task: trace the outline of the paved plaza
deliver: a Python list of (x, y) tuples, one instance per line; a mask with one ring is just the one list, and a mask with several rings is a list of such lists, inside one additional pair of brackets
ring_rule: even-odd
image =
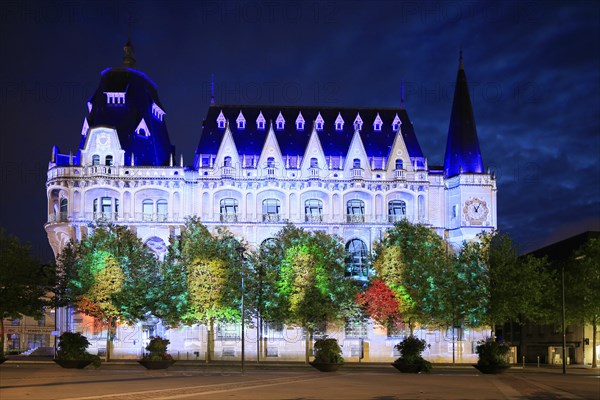
[(470, 366), (435, 366), (431, 374), (401, 374), (388, 365), (346, 365), (336, 373), (321, 373), (304, 365), (266, 366), (247, 365), (243, 374), (238, 365), (207, 365), (179, 362), (167, 370), (146, 370), (134, 362), (120, 362), (104, 364), (98, 369), (91, 367), (81, 370), (63, 369), (50, 362), (26, 362), (8, 361), (0, 366), (0, 400), (30, 399), (34, 400), (57, 399), (73, 400), (94, 399), (112, 400), (123, 399), (257, 399), (261, 400), (280, 399), (298, 400), (305, 399), (365, 399), (382, 400), (405, 399), (545, 399), (600, 399), (600, 371), (587, 368), (570, 368), (565, 376), (557, 368), (515, 367), (501, 375), (483, 375)]

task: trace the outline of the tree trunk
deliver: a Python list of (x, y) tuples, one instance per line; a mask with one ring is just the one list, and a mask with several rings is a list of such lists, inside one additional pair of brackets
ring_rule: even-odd
[(312, 341), (313, 335), (313, 329), (309, 328), (305, 328), (306, 330), (305, 339), (306, 337), (305, 346), (305, 363), (309, 365), (310, 357), (310, 349)]
[(594, 316), (592, 323), (593, 332), (592, 339), (592, 368), (597, 368), (597, 354), (596, 350), (597, 338), (597, 329), (598, 317)]
[(414, 332), (414, 325), (411, 317), (408, 321), (409, 331), (410, 332), (409, 336), (412, 337)]
[(5, 334), (4, 323), (4, 319), (2, 318), (0, 318), (0, 358), (4, 358)]
[(262, 346), (262, 326), (261, 322), (260, 315), (257, 315), (256, 320), (257, 340), (257, 344), (256, 348), (257, 352), (257, 363), (260, 363), (260, 359)]
[(107, 321), (107, 330), (106, 351), (106, 362), (110, 361), (111, 352), (112, 338), (113, 322), (112, 318)]
[(207, 363), (211, 361), (212, 361), (212, 357), (214, 341), (214, 320), (212, 317), (209, 321), (208, 329), (208, 333), (206, 351), (206, 361)]

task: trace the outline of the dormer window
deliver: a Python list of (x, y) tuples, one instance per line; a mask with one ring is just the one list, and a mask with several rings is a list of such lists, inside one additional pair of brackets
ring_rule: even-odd
[(357, 115), (354, 121), (354, 126), (355, 130), (362, 130), (363, 125), (363, 121), (361, 118), (359, 113), (357, 113)]
[(138, 136), (147, 137), (151, 136), (150, 135), (150, 132), (146, 123), (144, 119), (142, 119), (139, 124), (135, 131)]
[(100, 156), (96, 154), (92, 156), (92, 165), (99, 165), (100, 163)]
[(113, 156), (111, 155), (107, 155), (105, 158), (105, 165), (108, 166), (112, 166), (113, 164)]
[(324, 122), (324, 121), (319, 111), (317, 118), (315, 120), (315, 129), (318, 130), (323, 130)]
[(221, 110), (219, 115), (216, 120), (217, 121), (217, 125), (219, 129), (224, 129), (226, 126), (226, 120), (223, 114), (222, 110)]
[(381, 130), (383, 123), (382, 119), (380, 117), (379, 113), (378, 113), (373, 124), (374, 130), (377, 131), (381, 131)]
[(300, 111), (296, 120), (296, 129), (299, 130), (304, 130), (305, 121), (301, 113)]
[(238, 130), (239, 129), (245, 129), (246, 121), (241, 110), (236, 120)]
[(165, 114), (165, 112), (155, 103), (153, 103), (152, 106), (152, 113), (154, 117), (161, 121), (162, 121)]
[(392, 128), (394, 132), (398, 131), (399, 128), (401, 124), (402, 124), (400, 119), (397, 114), (396, 114), (394, 119), (392, 123)]
[(338, 115), (335, 121), (335, 128), (338, 132), (339, 131), (343, 130), (344, 121), (342, 117), (341, 118), (341, 113), (338, 113)]
[(266, 121), (261, 111), (258, 116), (256, 121), (257, 125), (257, 129), (261, 129), (261, 130), (265, 129), (265, 125)]
[(276, 126), (278, 130), (280, 130), (284, 129), (285, 124), (285, 120), (280, 112), (276, 120)]
[(112, 105), (124, 105), (125, 103), (125, 92), (104, 92), (104, 93), (107, 97), (107, 104)]
[(230, 156), (226, 156), (225, 158), (224, 156), (224, 162), (223, 166), (226, 167), (231, 167), (232, 165), (232, 158)]

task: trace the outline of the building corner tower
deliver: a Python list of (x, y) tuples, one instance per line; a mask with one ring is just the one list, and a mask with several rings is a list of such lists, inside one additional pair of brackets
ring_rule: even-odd
[(443, 168), (445, 181), (447, 220), (445, 224), (448, 238), (455, 247), (460, 247), (464, 241), (472, 240), (480, 231), (489, 231), (497, 226), (496, 191), (496, 181), (493, 174), (485, 171), (482, 159), (477, 132), (463, 61), (461, 49), (449, 127)]

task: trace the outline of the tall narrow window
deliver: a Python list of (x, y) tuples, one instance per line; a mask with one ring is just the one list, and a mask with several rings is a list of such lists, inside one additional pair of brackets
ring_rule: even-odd
[(263, 222), (278, 222), (280, 219), (279, 211), (280, 213), (280, 201), (276, 199), (265, 199), (262, 204), (263, 218)]
[(238, 200), (231, 198), (227, 198), (220, 201), (220, 218), (221, 222), (237, 222), (238, 206)]
[(232, 165), (232, 158), (230, 156), (226, 156), (225, 158), (224, 156), (224, 167), (231, 167)]
[(159, 199), (156, 204), (157, 216), (159, 222), (163, 222), (167, 220), (168, 212), (168, 204), (167, 200), (163, 199)]
[(95, 154), (95, 155), (92, 156), (92, 165), (99, 165), (100, 163), (100, 156)]
[(368, 279), (367, 256), (368, 249), (366, 245), (361, 239), (351, 239), (346, 245), (346, 249), (348, 256), (346, 267), (346, 275), (357, 278), (364, 279)]
[(361, 168), (361, 160), (359, 158), (355, 158), (353, 161), (353, 168), (356, 169)]
[(400, 170), (403, 169), (403, 160), (401, 159), (396, 159), (395, 162), (395, 168), (396, 170)]
[(59, 218), (60, 216), (60, 221), (65, 221), (67, 220), (68, 206), (68, 201), (66, 198), (62, 198), (60, 201), (60, 213)]
[(389, 222), (393, 223), (401, 220), (406, 217), (406, 205), (405, 201), (401, 200), (393, 200), (388, 203), (388, 218)]
[(323, 201), (316, 199), (305, 200), (305, 222), (322, 222), (323, 218)]
[(364, 202), (359, 199), (352, 199), (347, 202), (347, 222), (354, 223), (364, 222), (365, 209)]
[(313, 158), (310, 159), (310, 168), (318, 168), (318, 159), (313, 157)]
[(149, 199), (147, 199), (142, 202), (142, 220), (145, 221), (152, 221), (153, 219), (153, 201)]
[(112, 166), (113, 164), (113, 156), (111, 155), (107, 155), (105, 158), (105, 165), (108, 166)]

